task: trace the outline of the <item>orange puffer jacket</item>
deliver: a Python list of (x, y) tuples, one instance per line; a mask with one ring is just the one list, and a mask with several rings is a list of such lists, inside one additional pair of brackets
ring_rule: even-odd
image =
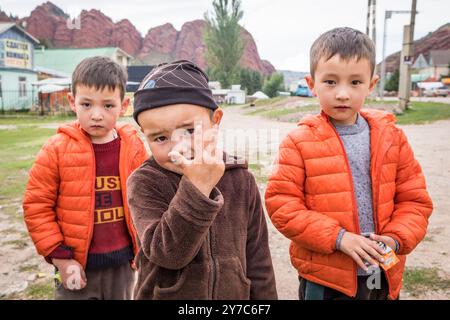
[[(268, 213), (275, 227), (291, 240), (290, 251), (291, 261), (301, 277), (313, 282), (335, 289), (349, 296), (355, 296), (357, 289), (357, 265), (350, 257), (336, 249), (336, 240), (341, 227), (352, 233), (360, 233), (356, 201), (354, 194), (352, 177), (348, 160), (341, 140), (327, 116), (323, 112), (319, 115), (310, 116), (299, 122), (298, 126), (285, 138), (280, 146), (279, 155), (268, 183), (265, 198)], [(398, 254), (400, 262), (385, 274), (389, 285), (389, 299), (396, 299), (400, 292), (406, 257), (425, 236), (429, 217), (432, 211), (432, 203), (426, 189), (426, 183), (419, 164), (415, 159), (411, 148), (402, 130), (394, 125), (395, 117), (382, 111), (370, 110), (363, 110), (359, 113), (366, 119), (370, 127), (371, 159), (371, 171), (375, 228), (377, 234), (390, 236), (396, 240), (400, 246)]]
[[(72, 247), (75, 259), (85, 268), (94, 226), (95, 186), (95, 157), (93, 147), (90, 139), (77, 122), (61, 126), (56, 135), (50, 138), (39, 153), (29, 174), (29, 181), (25, 192), (23, 204), (25, 222), (38, 253), (46, 257), (57, 247), (62, 244)], [(125, 218), (136, 255), (138, 249), (135, 238), (135, 232), (129, 212), (126, 193), (126, 182), (131, 173), (147, 158), (147, 152), (135, 129), (130, 124), (118, 124), (116, 130), (121, 139), (119, 168)]]

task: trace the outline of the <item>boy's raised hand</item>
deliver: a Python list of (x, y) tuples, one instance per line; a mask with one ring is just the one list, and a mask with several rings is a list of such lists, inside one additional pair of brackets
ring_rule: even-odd
[[(191, 160), (187, 159), (177, 151), (172, 151), (168, 154), (172, 161), (180, 167), (184, 176), (202, 192), (208, 198), (212, 190), (223, 176), (225, 169), (222, 150), (217, 148), (218, 134), (218, 126), (215, 125), (203, 135), (201, 124), (196, 124), (194, 132), (194, 158)], [(203, 148), (203, 141), (208, 141), (210, 142)]]
[(345, 232), (343, 236), (341, 241), (339, 250), (348, 255), (364, 270), (368, 272), (368, 268), (363, 261), (369, 262), (372, 266), (378, 266), (379, 262), (383, 264), (384, 260), (382, 256), (384, 253), (383, 249), (379, 247), (376, 242), (365, 237), (354, 233), (349, 232)]
[(53, 264), (55, 265), (59, 272), (61, 277), (61, 282), (65, 289), (72, 290), (80, 290), (84, 288), (87, 284), (87, 280), (86, 275), (82, 266), (76, 260), (72, 259), (52, 259)]

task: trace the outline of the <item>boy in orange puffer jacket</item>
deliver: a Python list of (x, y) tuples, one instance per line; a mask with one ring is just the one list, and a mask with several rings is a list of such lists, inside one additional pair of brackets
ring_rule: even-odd
[(29, 180), (24, 197), (23, 205), (25, 222), (38, 253), (55, 266), (61, 279), (56, 280), (55, 299), (131, 299), (134, 282), (133, 258), (138, 249), (126, 199), (126, 182), (128, 177), (147, 157), (146, 150), (135, 129), (130, 124), (116, 124), (119, 116), (124, 114), (130, 101), (125, 96), (127, 73), (122, 67), (108, 58), (94, 57), (83, 60), (76, 68), (72, 77), (72, 93), (68, 97), (72, 109), (76, 114), (79, 121), (59, 127), (57, 134), (48, 141), (39, 153), (29, 175)]
[[(351, 28), (337, 28), (323, 34), (314, 43), (311, 49), (311, 75), (306, 78), (310, 88), (318, 98), (322, 111), (319, 115), (305, 117), (280, 145), (279, 157), (268, 183), (265, 198), (267, 210), (275, 227), (292, 241), (290, 248), (291, 262), (298, 271), (300, 280), (299, 299), (398, 299), (406, 257), (425, 236), (432, 205), (421, 169), (402, 130), (394, 125), (394, 115), (374, 110), (361, 110), (365, 99), (375, 87), (378, 77), (374, 75), (375, 61), (375, 50), (373, 42), (364, 34)], [(397, 253), (399, 261), (389, 268), (385, 266), (386, 262), (385, 251), (380, 245)]]

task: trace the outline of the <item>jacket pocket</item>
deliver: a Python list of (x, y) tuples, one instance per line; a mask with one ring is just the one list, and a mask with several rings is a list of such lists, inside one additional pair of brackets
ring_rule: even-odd
[(290, 252), (291, 262), (300, 273), (307, 274), (311, 272), (312, 264), (312, 251), (306, 249), (298, 246), (293, 242), (291, 242), (290, 247)]
[[(161, 272), (157, 276), (157, 280), (154, 288), (153, 299), (158, 300), (177, 300), (208, 299), (208, 278), (209, 274), (207, 266), (204, 263), (196, 264), (190, 264), (181, 270), (173, 271), (175, 270), (164, 270), (167, 272)], [(172, 284), (168, 286), (162, 282)]]
[(245, 300), (250, 298), (251, 281), (247, 277), (240, 260), (237, 256), (228, 258), (220, 259), (217, 264), (217, 286), (216, 295), (218, 299), (225, 300)]

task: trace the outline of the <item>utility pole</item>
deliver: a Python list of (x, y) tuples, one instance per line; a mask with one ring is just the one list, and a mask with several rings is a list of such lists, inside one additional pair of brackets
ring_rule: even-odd
[(414, 54), (414, 46), (413, 48), (414, 40), (414, 36), (415, 16), (417, 13), (416, 9), (417, 5), (417, 0), (412, 0), (412, 5), (411, 14), (410, 25), (404, 27), (404, 33), (403, 44), (400, 63), (399, 95), (399, 107), (401, 111), (405, 111), (408, 107), (410, 101), (411, 83), (411, 66), (413, 62)]
[[(384, 24), (383, 37), (382, 52), (381, 73), (380, 78), (379, 95), (383, 100), (384, 93), (385, 79), (386, 75), (385, 74), (386, 68), (385, 64), (386, 52), (387, 26), (387, 20), (392, 18), (393, 13), (394, 14), (405, 14), (410, 13), (410, 11), (400, 10), (394, 10), (396, 11), (388, 10), (385, 11)], [(400, 63), (401, 67), (402, 63)]]
[(376, 48), (376, 0), (372, 0), (372, 39)]
[(375, 45), (376, 43), (376, 0), (368, 0), (367, 14), (366, 27), (366, 35), (368, 35), (373, 41)]

